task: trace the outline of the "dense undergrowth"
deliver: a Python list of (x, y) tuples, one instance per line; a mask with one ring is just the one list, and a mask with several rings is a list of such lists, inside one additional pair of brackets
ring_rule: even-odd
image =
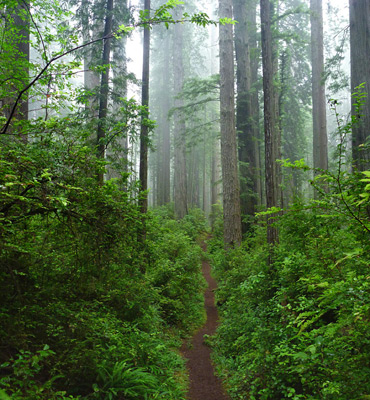
[(320, 199), (307, 204), (298, 201), (276, 221), (280, 236), (280, 243), (275, 246), (272, 265), (268, 263), (269, 250), (265, 242), (265, 229), (258, 227), (255, 234), (245, 240), (240, 248), (224, 253), (221, 236), (216, 232), (208, 247), (211, 254), (215, 275), (219, 281), (217, 297), (222, 317), (222, 323), (213, 341), (216, 361), (220, 373), (226, 381), (232, 399), (297, 399), (353, 400), (370, 398), (370, 243), (369, 172), (353, 174), (341, 171), (340, 176), (328, 175), (324, 178), (326, 187)]
[(0, 255), (0, 398), (39, 400), (68, 399), (184, 399), (187, 384), (184, 363), (178, 351), (182, 337), (204, 320), (202, 293), (205, 284), (200, 272), (201, 249), (194, 241), (204, 227), (205, 221), (196, 210), (182, 221), (173, 220), (170, 206), (151, 213), (144, 219), (148, 237), (145, 243), (141, 240), (143, 217), (139, 211), (136, 188), (130, 185), (125, 174), (99, 187), (95, 174), (105, 166), (94, 154), (94, 149), (86, 144), (89, 133), (79, 122), (73, 132), (73, 120), (63, 125), (62, 121), (42, 123), (30, 141), (4, 141), (1, 146), (0, 165)]

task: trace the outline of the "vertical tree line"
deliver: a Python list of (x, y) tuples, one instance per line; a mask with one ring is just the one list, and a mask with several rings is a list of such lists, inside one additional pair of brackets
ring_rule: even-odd
[[(240, 245), (242, 237), (241, 226), (240, 195), (237, 158), (237, 148), (235, 122), (234, 97), (234, 66), (233, 43), (233, 32), (232, 25), (228, 24), (221, 24), (219, 32), (220, 64), (220, 120), (221, 142), (221, 158), (222, 168), (223, 190), (224, 228), (224, 241), (227, 246), (233, 246)], [(232, 19), (232, 0), (219, 0), (219, 13), (221, 18), (227, 18)]]
[[(212, 81), (202, 59), (202, 40), (200, 35), (180, 24), (175, 24), (154, 38), (163, 41), (163, 46), (151, 43), (162, 56), (149, 62), (149, 28), (144, 30), (144, 64), (142, 84), (142, 106), (149, 108), (149, 79), (153, 87), (151, 91), (155, 98), (162, 98), (153, 108), (159, 121), (155, 138), (157, 155), (153, 152), (152, 188), (147, 185), (149, 129), (145, 122), (150, 114), (142, 115), (140, 150), (131, 142), (132, 149), (140, 155), (140, 190), (144, 193), (151, 189), (153, 204), (164, 205), (173, 201), (175, 213), (181, 220), (192, 206), (200, 206), (209, 213), (212, 205), (223, 200), (225, 244), (237, 244), (241, 242), (240, 223), (244, 234), (252, 231), (255, 212), (259, 209), (286, 206), (294, 197), (302, 194), (302, 179), (296, 170), (289, 176), (276, 160), (283, 158), (302, 158), (306, 156), (302, 149), (309, 140), (302, 131), (306, 129), (309, 109), (307, 80), (304, 75), (312, 65), (311, 85), (313, 130), (312, 165), (316, 171), (325, 171), (329, 164), (326, 113), (324, 42), (322, 0), (311, 0), (309, 11), (302, 0), (291, 0), (284, 2), (261, 0), (219, 2), (220, 16), (239, 22), (221, 24), (219, 37), (220, 71), (219, 81)], [(118, 157), (113, 145), (115, 133), (110, 128), (111, 121), (120, 119), (121, 98), (127, 95), (126, 40), (113, 40), (108, 36), (123, 21), (128, 19), (127, 2), (71, 0), (71, 4), (77, 7), (76, 17), (83, 42), (107, 36), (105, 40), (85, 48), (81, 56), (84, 63), (85, 111), (97, 130), (97, 153), (102, 159), (116, 162), (123, 174), (128, 172), (127, 150), (128, 144), (127, 134), (123, 134), (119, 143), (121, 153)], [(352, 91), (362, 83), (367, 93), (369, 75), (367, 59), (369, 48), (367, 31), (369, 7), (368, 1), (350, 0), (351, 63), (351, 83)], [(359, 114), (354, 104), (352, 113), (358, 120), (353, 126), (352, 151), (354, 164), (360, 171), (368, 168), (368, 101)], [(13, 19), (17, 29), (17, 46), (16, 59), (29, 60), (30, 5), (26, 2), (13, 9), (7, 8), (8, 18)], [(29, 103), (24, 95), (17, 112), (17, 118), (27, 119)], [(268, 224), (268, 243), (277, 242), (277, 233), (270, 218)], [(101, 186), (107, 178), (118, 176), (108, 167), (107, 172), (100, 172), (98, 178)], [(175, 18), (181, 18), (184, 11), (191, 11), (196, 6), (190, 3), (186, 7), (176, 7)], [(218, 178), (217, 171), (222, 164), (222, 197), (217, 192)], [(8, 96), (3, 103), (4, 115), (11, 110), (12, 97)], [(27, 82), (28, 71), (26, 61), (21, 69), (23, 82)], [(161, 61), (160, 74), (149, 77), (149, 67), (158, 68)], [(310, 30), (300, 24), (308, 14), (311, 24)], [(298, 37), (311, 36), (310, 46)], [(236, 105), (234, 101), (233, 78), (236, 78)], [(144, 195), (142, 206), (142, 212), (148, 211)], [(257, 26), (258, 10), (261, 18), (260, 33)], [(150, 10), (151, 4), (147, 2), (143, 4), (144, 10)], [(217, 143), (217, 130), (221, 139), (221, 149)], [(214, 106), (218, 101), (221, 108), (216, 112)], [(219, 129), (215, 129), (215, 122), (219, 117)], [(235, 77), (233, 65), (234, 53), (236, 62)], [(165, 3), (160, 1), (153, 7), (159, 7)], [(109, 110), (112, 104), (115, 112)]]
[[(148, 126), (144, 120), (149, 118), (149, 86), (150, 64), (150, 28), (146, 27), (144, 30), (143, 47), (143, 57), (142, 80), (142, 90), (141, 101), (142, 105), (145, 109), (144, 114), (142, 117), (140, 133), (140, 174), (139, 181), (140, 179), (141, 203), (141, 210), (144, 215), (147, 211), (148, 205), (147, 188), (148, 190), (148, 154), (149, 132)], [(151, 3), (150, 0), (145, 0), (144, 5), (144, 10), (148, 13), (148, 17), (150, 17), (150, 7)]]
[(256, 86), (258, 77), (257, 76), (258, 63), (256, 62), (257, 56), (256, 29), (256, 0), (247, 1), (233, 0), (234, 17), (238, 22), (235, 26), (235, 41), (237, 88), (236, 123), (238, 135), (238, 144), (241, 197), (240, 201), (243, 218), (243, 233), (247, 232), (257, 208), (259, 198), (258, 189), (259, 174), (258, 165), (259, 156), (258, 141), (259, 137), (258, 114), (258, 97), (256, 98), (257, 90)]
[[(369, 96), (370, 92), (370, 65), (369, 61), (370, 49), (370, 39), (369, 35), (370, 29), (370, 0), (349, 0), (350, 20), (351, 68), (351, 91), (354, 93), (359, 85), (363, 85), (362, 92)], [(368, 99), (359, 111), (355, 104), (352, 105), (352, 113), (357, 119), (357, 123), (353, 125), (352, 144), (352, 153), (354, 164), (358, 170), (365, 170), (370, 168), (370, 152), (369, 135), (370, 117), (370, 102)]]
[(184, 81), (184, 74), (183, 45), (184, 41), (182, 24), (178, 24), (174, 27), (172, 48), (173, 70), (173, 91), (175, 99), (174, 104), (175, 109), (174, 114), (174, 200), (175, 214), (178, 218), (182, 218), (187, 214), (188, 206), (188, 199), (186, 159), (186, 138), (185, 134), (186, 130), (184, 118), (183, 117), (178, 109), (183, 105), (181, 98), (178, 98), (183, 87)]
[(328, 147), (326, 121), (326, 104), (324, 76), (324, 50), (323, 27), (323, 13), (321, 0), (311, 0), (310, 4), (311, 28), (312, 85), (312, 104), (313, 126), (313, 165), (315, 169), (328, 170)]

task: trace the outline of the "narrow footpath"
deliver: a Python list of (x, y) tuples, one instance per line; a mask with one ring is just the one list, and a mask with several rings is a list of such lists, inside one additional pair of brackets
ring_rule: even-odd
[[(208, 284), (208, 287), (205, 292), (205, 306), (207, 317), (206, 324), (196, 334), (193, 338), (190, 345), (187, 343), (183, 344), (182, 353), (187, 360), (187, 367), (189, 372), (190, 384), (190, 388), (188, 394), (188, 400), (229, 400), (229, 398), (225, 393), (220, 381), (215, 375), (210, 356), (211, 350), (204, 342), (203, 335), (214, 335), (218, 324), (218, 315), (215, 303), (214, 291), (216, 288), (216, 282), (211, 276), (211, 267), (207, 261), (203, 261), (202, 266), (203, 274)], [(205, 250), (205, 244), (202, 249)]]

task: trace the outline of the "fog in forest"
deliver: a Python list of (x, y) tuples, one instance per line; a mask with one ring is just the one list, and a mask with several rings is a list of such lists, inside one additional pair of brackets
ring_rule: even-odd
[(278, 400), (370, 400), (370, 246), (370, 0), (0, 0), (0, 400)]

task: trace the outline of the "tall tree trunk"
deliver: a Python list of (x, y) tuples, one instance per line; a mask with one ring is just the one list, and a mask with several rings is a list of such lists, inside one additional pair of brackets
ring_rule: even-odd
[[(121, 99), (127, 97), (127, 58), (126, 54), (127, 40), (127, 36), (123, 35), (122, 37), (115, 40), (112, 47), (112, 71), (113, 77), (112, 81), (113, 85), (112, 100), (112, 114), (117, 122), (123, 121), (121, 111), (122, 103)], [(126, 134), (118, 136), (113, 145), (107, 147), (107, 157), (115, 164), (112, 168), (109, 164), (107, 170), (107, 179), (116, 178), (120, 178), (122, 174), (127, 174), (128, 170), (128, 138)], [(115, 16), (115, 25), (123, 23), (128, 24), (129, 12), (127, 8), (127, 0), (122, 0), (118, 3), (116, 2), (113, 12)], [(125, 183), (122, 187), (123, 190), (128, 189)]]
[[(234, 66), (233, 43), (233, 25), (229, 24), (224, 25), (220, 24), (219, 38), (220, 60), (220, 107), (221, 149), (222, 175), (223, 183), (224, 236), (224, 242), (226, 247), (231, 247), (240, 245), (242, 239), (239, 182), (237, 159), (237, 151), (234, 108)], [(232, 18), (232, 0), (219, 0), (219, 10), (220, 18)]]
[[(106, 135), (106, 121), (108, 109), (109, 80), (109, 74), (110, 66), (109, 68), (110, 58), (111, 40), (109, 39), (104, 40), (103, 48), (102, 63), (105, 67), (105, 71), (102, 71), (100, 89), (99, 108), (98, 121), (97, 140), (98, 158), (105, 158), (105, 150), (106, 146), (104, 142)], [(113, 0), (107, 0), (105, 24), (104, 33), (104, 37), (108, 35), (112, 30), (113, 14)], [(100, 185), (104, 184), (104, 173), (99, 171), (98, 179)]]
[[(9, 84), (7, 79), (2, 85), (4, 85), (3, 92), (7, 94), (1, 101), (1, 106), (4, 112), (4, 117), (10, 121), (7, 132), (13, 129), (11, 122), (12, 119), (21, 120), (28, 120), (29, 116), (29, 111), (28, 92), (24, 94), (16, 106), (16, 100), (20, 91), (28, 84), (29, 78), (30, 42), (30, 36), (29, 32), (30, 26), (30, 8), (29, 0), (16, 5), (13, 10), (10, 6), (6, 12), (7, 14), (3, 16), (6, 22), (2, 28), (4, 31), (5, 39), (11, 46), (15, 61), (8, 73), (16, 79), (11, 79), (9, 82), (15, 82)], [(27, 135), (22, 135), (20, 140), (27, 141)], [(11, 27), (8, 26), (8, 19), (12, 20)]]
[(282, 115), (279, 102), (280, 83), (281, 79), (279, 75), (279, 46), (278, 41), (272, 32), (279, 32), (279, 24), (280, 0), (270, 0), (270, 19), (271, 23), (270, 27), (272, 40), (272, 54), (273, 76), (273, 89), (274, 103), (275, 123), (273, 139), (274, 140), (273, 147), (273, 158), (275, 162), (273, 164), (275, 171), (275, 191), (277, 198), (277, 206), (283, 207), (284, 199), (282, 187), (282, 172), (280, 164), (276, 162), (276, 160), (281, 159), (282, 158), (281, 143), (281, 135), (280, 122)]
[[(363, 90), (368, 96), (367, 100), (360, 112), (361, 116), (356, 124), (352, 128), (352, 154), (355, 167), (360, 171), (370, 169), (370, 145), (369, 141), (370, 135), (370, 62), (370, 0), (349, 0), (350, 12), (350, 17), (351, 69), (351, 88), (352, 92), (356, 91), (356, 87), (361, 84), (365, 83)], [(356, 107), (353, 102), (352, 109), (352, 115), (357, 116)]]
[(253, 16), (255, 17), (255, 10), (257, 5), (255, 0), (250, 0), (247, 2), (240, 0), (233, 0), (234, 13), (234, 17), (239, 23), (235, 25), (235, 43), (237, 70), (237, 104), (236, 123), (238, 132), (240, 181), (241, 197), (241, 211), (244, 217), (249, 215), (249, 221), (243, 218), (242, 229), (245, 234), (250, 227), (251, 217), (253, 217), (256, 209), (257, 201), (256, 141), (257, 141), (255, 126), (255, 108), (252, 108), (253, 94), (251, 90), (252, 86), (252, 73), (251, 54), (253, 30), (257, 28)]
[[(149, 132), (148, 127), (144, 123), (144, 116), (142, 120), (140, 136), (140, 171), (139, 175), (141, 196), (140, 199), (140, 209), (143, 214), (147, 213), (148, 203), (147, 193), (148, 185), (148, 142), (149, 138), (148, 136)], [(144, 31), (143, 54), (142, 84), (142, 105), (148, 109), (149, 105), (149, 72), (150, 50), (150, 29), (145, 27)], [(144, 10), (150, 10), (150, 0), (145, 0), (144, 5)], [(150, 114), (147, 110), (146, 117)]]
[(162, 172), (163, 154), (163, 104), (161, 104), (157, 121), (156, 136), (157, 134), (156, 141), (156, 149), (155, 153), (151, 156), (155, 158), (155, 172), (157, 181), (156, 190), (154, 194), (155, 199), (158, 206), (162, 206), (164, 204), (163, 199), (164, 195), (163, 184), (163, 174)]
[[(203, 136), (203, 142), (202, 161), (202, 209), (204, 213), (206, 213), (207, 203), (206, 184), (206, 136), (204, 131)], [(206, 113), (205, 112), (205, 121), (207, 117)]]
[[(98, 73), (93, 70), (101, 60), (101, 47), (101, 43), (97, 43), (87, 47), (83, 51), (84, 75), (84, 87), (88, 94), (88, 101), (85, 107), (89, 112), (89, 116), (92, 118), (97, 118), (99, 110), (99, 99), (96, 92), (101, 89), (100, 88), (101, 79)], [(91, 21), (89, 16), (90, 12), (89, 0), (82, 0), (80, 9), (79, 10), (79, 15), (82, 27), (82, 38), (84, 43), (88, 43), (93, 38), (97, 38), (102, 36), (105, 28), (104, 21), (96, 10)]]
[(211, 204), (213, 205), (219, 203), (219, 194), (220, 196), (219, 187), (219, 183), (222, 178), (221, 174), (220, 161), (220, 142), (218, 138), (214, 138), (212, 153), (211, 166)]
[(259, 94), (258, 89), (259, 81), (260, 53), (260, 49), (258, 49), (257, 28), (257, 6), (258, 0), (254, 0), (253, 6), (248, 14), (248, 19), (247, 19), (250, 35), (249, 39), (251, 52), (250, 56), (251, 66), (251, 101), (252, 135), (254, 139), (255, 169), (256, 167), (255, 173), (257, 201), (257, 205), (261, 205), (263, 196), (262, 191), (262, 177), (261, 173), (262, 169), (261, 164), (261, 144), (260, 146), (261, 137), (259, 123), (260, 116), (259, 99)]
[[(186, 157), (186, 152), (185, 123), (179, 111), (175, 111), (174, 116), (174, 192), (174, 196), (175, 214), (177, 218), (183, 218), (187, 213), (187, 180)], [(173, 49), (174, 86), (175, 108), (181, 107), (184, 102), (180, 99), (175, 97), (182, 91), (184, 79), (183, 52), (183, 24), (176, 24), (174, 28)]]
[[(211, 196), (212, 218), (211, 222), (213, 226), (214, 219), (213, 206), (219, 203), (220, 197), (219, 199), (220, 192), (219, 188), (221, 179), (220, 154), (220, 141), (218, 133), (218, 126), (217, 131), (214, 127), (212, 148), (211, 167)], [(217, 47), (214, 45), (217, 41), (217, 32), (216, 27), (211, 27), (211, 39), (210, 43), (211, 51), (210, 66), (211, 76), (218, 72), (219, 66), (213, 62), (218, 56)], [(212, 108), (211, 115), (211, 119), (213, 122), (216, 118), (215, 113)]]
[(170, 107), (170, 85), (169, 78), (170, 74), (169, 65), (170, 43), (169, 36), (166, 34), (164, 41), (165, 53), (164, 64), (162, 68), (163, 73), (162, 76), (163, 93), (162, 106), (162, 144), (161, 173), (161, 204), (166, 204), (170, 202), (170, 175), (171, 149), (170, 126), (168, 118)]
[[(266, 204), (268, 208), (273, 207), (278, 205), (277, 185), (276, 166), (276, 135), (277, 125), (275, 107), (275, 101), (273, 65), (273, 53), (271, 23), (271, 7), (270, 0), (260, 0), (261, 12), (262, 57), (263, 67), (264, 110), (265, 151)], [(269, 218), (267, 228), (267, 240), (268, 244), (274, 244), (278, 239), (277, 229), (272, 224)]]
[(311, 22), (311, 48), (312, 70), (312, 102), (313, 106), (312, 110), (313, 116), (313, 164), (314, 168), (328, 170), (328, 151), (327, 136), (326, 113), (325, 82), (323, 82), (324, 76), (324, 55), (323, 32), (323, 21), (322, 0), (310, 0), (311, 12), (310, 16)]
[[(16, 12), (14, 18), (14, 22), (17, 27), (20, 27), (16, 48), (15, 55), (16, 53), (16, 59), (21, 61), (22, 66), (23, 83), (25, 87), (28, 84), (29, 74), (30, 46), (30, 35), (29, 31), (30, 27), (30, 19), (29, 15), (30, 11), (30, 1), (25, 1), (24, 3), (17, 6)], [(25, 94), (22, 99), (20, 105), (19, 109), (17, 113), (17, 119), (28, 120), (29, 104), (28, 98), (28, 94)], [(25, 17), (21, 18), (19, 15), (22, 8), (25, 12)], [(26, 140), (26, 137), (23, 138)]]

